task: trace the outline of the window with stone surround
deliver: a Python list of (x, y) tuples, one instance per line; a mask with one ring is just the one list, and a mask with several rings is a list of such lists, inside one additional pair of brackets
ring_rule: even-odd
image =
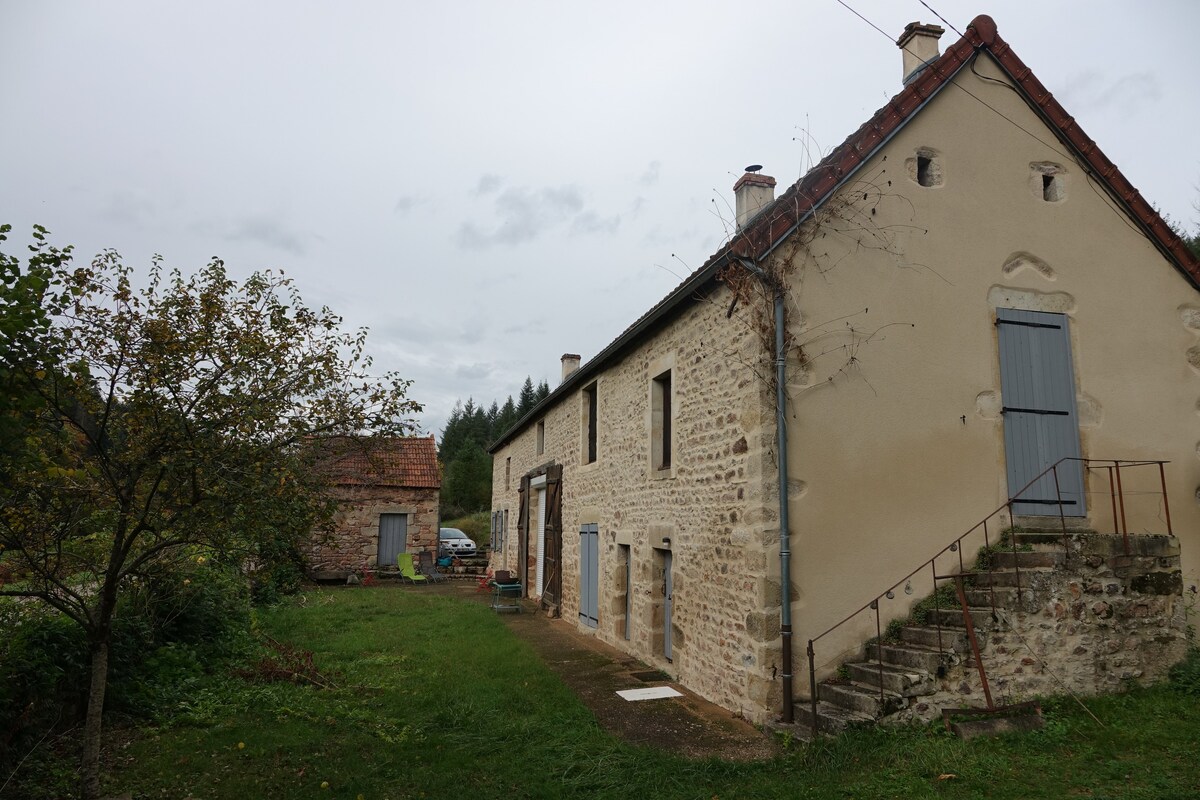
[(672, 375), (669, 369), (652, 379), (651, 394), (651, 455), (653, 468), (660, 471), (669, 470), (672, 464)]
[(582, 403), (583, 407), (581, 411), (583, 427), (582, 447), (583, 463), (588, 464), (594, 463), (597, 459), (598, 423), (598, 397), (597, 384), (593, 383), (582, 390)]
[(545, 444), (545, 420), (540, 420), (536, 426), (536, 454), (540, 456), (544, 454)]

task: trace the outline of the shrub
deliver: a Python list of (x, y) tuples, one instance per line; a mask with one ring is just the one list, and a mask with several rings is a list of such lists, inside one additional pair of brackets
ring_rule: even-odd
[(122, 597), (123, 604), (118, 610), (117, 617), (144, 619), (151, 627), (150, 638), (154, 643), (210, 644), (223, 641), (240, 631), (246, 630), (249, 622), (249, 594), (246, 580), (233, 567), (210, 560), (202, 555), (190, 555), (183, 558), (159, 563), (142, 575)]
[(4, 773), (48, 730), (58, 724), (71, 724), (81, 716), (86, 698), (87, 678), (90, 665), (89, 652), (83, 631), (75, 622), (57, 612), (27, 603), (5, 603), (0, 610), (0, 750), (0, 773)]
[[(119, 598), (110, 644), (106, 710), (157, 720), (175, 709), (209, 666), (248, 639), (250, 611), (246, 581), (232, 569), (198, 556), (161, 562), (138, 577)], [(6, 774), (50, 729), (70, 727), (82, 718), (90, 681), (91, 657), (84, 631), (76, 622), (58, 612), (33, 602), (0, 602), (0, 774)]]
[(251, 599), (255, 604), (268, 605), (278, 602), (282, 597), (293, 594), (299, 590), (306, 571), (306, 562), (294, 540), (281, 535), (268, 538), (260, 544), (259, 553), (260, 567), (252, 572), (250, 585)]
[(1171, 684), (1175, 689), (1188, 695), (1200, 696), (1200, 647), (1191, 646), (1184, 660), (1173, 666), (1169, 672)]

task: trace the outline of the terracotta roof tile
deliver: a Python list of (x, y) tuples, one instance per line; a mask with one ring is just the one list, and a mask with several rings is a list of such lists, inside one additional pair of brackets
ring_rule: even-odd
[(321, 441), (317, 467), (328, 475), (331, 482), (340, 485), (389, 486), (420, 488), (440, 488), (440, 473), (433, 435), (420, 438), (403, 437), (371, 438), (332, 437)]

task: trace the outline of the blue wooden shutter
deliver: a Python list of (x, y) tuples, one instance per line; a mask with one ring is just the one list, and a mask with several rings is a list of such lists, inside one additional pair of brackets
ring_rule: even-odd
[[(998, 308), (997, 315), (1008, 488), (1010, 498), (1040, 473), (1064, 457), (1080, 458), (1080, 451), (1074, 377), (1067, 317), (1061, 314)], [(1063, 513), (1068, 516), (1086, 516), (1082, 465), (1081, 461), (1066, 461), (1058, 467), (1059, 493), (1055, 488), (1054, 474), (1047, 474), (1023, 492), (1012, 508), (1016, 515), (1058, 515), (1060, 494)]]
[(598, 524), (589, 524), (581, 527), (580, 532), (580, 586), (579, 590), (580, 606), (579, 614), (581, 622), (590, 627), (598, 627), (598, 583), (599, 575), (598, 552)]

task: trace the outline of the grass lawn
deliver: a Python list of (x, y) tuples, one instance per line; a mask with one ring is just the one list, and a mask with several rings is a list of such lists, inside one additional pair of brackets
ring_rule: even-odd
[(319, 590), (260, 613), (259, 627), (270, 636), (314, 651), (316, 666), (337, 685), (326, 689), (282, 683), (250, 683), (229, 674), (201, 684), (168, 727), (115, 732), (107, 757), (106, 792), (142, 798), (483, 798), (593, 797), (632, 798), (1143, 798), (1192, 800), (1200, 795), (1200, 697), (1166, 686), (1087, 702), (1104, 726), (1097, 725), (1073, 701), (1049, 703), (1045, 731), (990, 740), (960, 741), (933, 727), (860, 731), (812, 745), (798, 744), (772, 762), (746, 764), (690, 760), (625, 744), (601, 730), (588, 710), (486, 606), (404, 587)]

